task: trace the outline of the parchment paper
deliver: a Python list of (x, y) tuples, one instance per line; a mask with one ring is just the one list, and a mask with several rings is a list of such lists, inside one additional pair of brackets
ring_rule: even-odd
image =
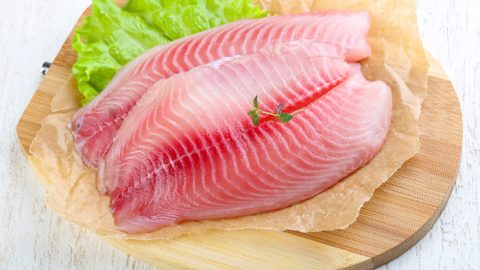
[(371, 198), (375, 189), (385, 182), (401, 165), (418, 151), (418, 120), (422, 102), (426, 95), (428, 64), (419, 36), (416, 23), (416, 9), (414, 1), (366, 0), (258, 0), (257, 3), (277, 14), (300, 12), (311, 10), (334, 9), (368, 10), (372, 17), (372, 28), (369, 40), (373, 50), (373, 55), (361, 64), (363, 72), (368, 79), (385, 81), (392, 89), (394, 104), (392, 125), (382, 151), (367, 165), (326, 191), (309, 200), (281, 210), (251, 216), (222, 220), (195, 222), (187, 222), (146, 234), (128, 235), (116, 229), (108, 206), (110, 198), (100, 196), (96, 189), (94, 171), (84, 166), (81, 160), (73, 149), (72, 137), (67, 128), (67, 124), (78, 105), (78, 95), (73, 81), (69, 80), (53, 99), (52, 106), (53, 113), (45, 119), (30, 148), (31, 160), (46, 183), (46, 202), (57, 214), (70, 221), (106, 237), (138, 239), (165, 239), (213, 229), (232, 230), (246, 229), (293, 230), (304, 232), (344, 229), (355, 221), (363, 204)]

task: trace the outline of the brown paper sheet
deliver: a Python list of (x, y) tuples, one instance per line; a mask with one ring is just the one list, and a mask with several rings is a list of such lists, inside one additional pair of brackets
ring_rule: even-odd
[(128, 235), (116, 229), (108, 207), (109, 199), (98, 194), (95, 183), (95, 172), (85, 167), (73, 148), (72, 136), (66, 127), (73, 113), (78, 107), (76, 86), (72, 81), (66, 82), (65, 87), (58, 92), (52, 103), (52, 114), (45, 119), (43, 125), (30, 146), (31, 160), (37, 170), (46, 181), (46, 202), (57, 214), (70, 221), (106, 237), (140, 239), (164, 239), (213, 229), (232, 230), (246, 229), (293, 230), (304, 232), (330, 230), (346, 228), (356, 220), (363, 204), (371, 198), (375, 189), (385, 182), (401, 165), (418, 151), (418, 120), (421, 108), (421, 104), (427, 93), (427, 81), (428, 63), (419, 36), (416, 23), (416, 9), (414, 1), (366, 0), (257, 0), (259, 4), (278, 14), (301, 12), (310, 10), (333, 9), (368, 10), (372, 17), (372, 28), (369, 40), (373, 50), (373, 55), (362, 63), (363, 74), (371, 80), (383, 80), (392, 88), (394, 103), (392, 125), (385, 144), (381, 152), (367, 165), (326, 191), (309, 200), (281, 210), (250, 216), (221, 220), (194, 222), (187, 222), (150, 233), (135, 235)]

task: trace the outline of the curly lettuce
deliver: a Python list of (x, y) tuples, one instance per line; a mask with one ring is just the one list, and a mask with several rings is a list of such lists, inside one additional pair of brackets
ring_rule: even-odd
[(252, 4), (251, 0), (130, 0), (123, 8), (116, 5), (113, 0), (93, 0), (92, 9), (92, 14), (84, 20), (81, 26), (77, 28), (73, 42), (73, 48), (77, 53), (77, 60), (72, 69), (77, 81), (78, 88), (84, 97), (83, 104), (87, 103), (97, 96), (108, 84), (116, 73), (127, 63), (152, 47), (227, 23), (246, 18), (252, 19), (266, 16), (267, 12)]

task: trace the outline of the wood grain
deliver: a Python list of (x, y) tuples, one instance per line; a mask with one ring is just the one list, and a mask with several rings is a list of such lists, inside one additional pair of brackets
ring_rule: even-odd
[(464, 131), (463, 148), (458, 178), (450, 199), (439, 220), (428, 234), (414, 248), (410, 250), (399, 259), (388, 264), (383, 270), (422, 269), (480, 269), (480, 163), (480, 55), (477, 50), (480, 46), (480, 1), (471, 0), (459, 1), (451, 1), (447, 0), (431, 1), (422, 0), (418, 2), (419, 25), (425, 46), (443, 66), (452, 82), (460, 100), (463, 113)]
[[(275, 268), (291, 269), (296, 267), (311, 268), (319, 264), (332, 269), (349, 267), (354, 268), (364, 267), (369, 268), (381, 265), (398, 256), (424, 236), (433, 225), (446, 204), (454, 184), (460, 156), (462, 133), (461, 112), (454, 90), (436, 62), (431, 62), (434, 66), (429, 81), (429, 95), (425, 102), (420, 121), (420, 133), (421, 151), (410, 160), (384, 185), (375, 194), (371, 201), (365, 205), (357, 222), (345, 230), (317, 233), (279, 232), (270, 232), (249, 230), (232, 232), (218, 231), (189, 236), (169, 241), (142, 241), (108, 240), (111, 244), (134, 256), (160, 267), (166, 267), (214, 269), (262, 267), (266, 269)], [(70, 69), (75, 60), (75, 55), (71, 50), (71, 34), (54, 61), (51, 70), (40, 85), (19, 122), (17, 128), (19, 139), (26, 153), (33, 138), (40, 127), (42, 119), (50, 113), (50, 103), (54, 94), (67, 80), (70, 75)]]
[[(40, 66), (43, 61), (53, 59), (65, 37), (78, 16), (91, 0), (77, 0), (67, 1), (57, 0), (32, 2), (27, 0), (0, 1), (0, 41), (0, 76), (0, 137), (0, 208), (0, 268), (5, 269), (154, 269), (150, 266), (114, 249), (103, 240), (75, 226), (61, 220), (44, 206), (42, 187), (36, 181), (23, 156), (14, 131), (17, 122), (40, 80)], [(478, 51), (480, 44), (480, 17), (476, 15), (480, 12), (480, 1), (429, 1), (421, 0), (419, 4), (419, 24), (426, 47), (432, 52), (447, 70), (461, 101), (464, 114), (465, 133), (461, 167), (456, 186), (445, 210), (433, 229), (414, 248), (382, 268), (390, 270), (405, 269), (480, 269), (480, 183), (477, 178), (480, 173), (480, 125), (480, 55)]]

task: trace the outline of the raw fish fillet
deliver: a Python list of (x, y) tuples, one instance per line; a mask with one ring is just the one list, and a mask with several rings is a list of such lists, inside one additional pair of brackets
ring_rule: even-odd
[[(298, 41), (273, 45), (252, 54), (214, 62), (158, 82), (148, 91), (129, 115), (120, 129), (105, 159), (99, 166), (98, 179), (99, 189), (111, 197), (111, 208), (117, 228), (129, 233), (147, 232), (184, 221), (227, 218), (255, 214), (282, 208), (310, 198), (330, 187), (371, 160), (382, 146), (390, 125), (392, 103), (390, 89), (383, 82), (367, 82), (356, 65), (346, 63), (335, 47), (308, 41)], [(252, 100), (257, 94), (261, 109), (273, 112), (279, 104), (285, 104), (284, 111), (290, 113), (296, 112), (292, 121), (285, 124), (270, 118), (263, 118), (258, 127), (254, 127), (247, 113), (253, 107)]]
[(370, 26), (369, 15), (365, 12), (324, 12), (270, 17), (257, 20), (243, 20), (191, 36), (172, 43), (154, 48), (129, 64), (119, 72), (102, 94), (85, 107), (75, 114), (71, 124), (75, 139), (76, 149), (87, 165), (96, 168), (105, 155), (109, 148), (116, 132), (129, 112), (149, 87), (159, 80), (191, 69), (224, 57), (252, 53), (267, 45), (282, 41), (291, 41), (303, 39), (314, 40), (334, 45), (340, 48), (346, 59), (352, 62), (360, 60), (369, 56), (371, 52), (367, 40), (367, 36)]

